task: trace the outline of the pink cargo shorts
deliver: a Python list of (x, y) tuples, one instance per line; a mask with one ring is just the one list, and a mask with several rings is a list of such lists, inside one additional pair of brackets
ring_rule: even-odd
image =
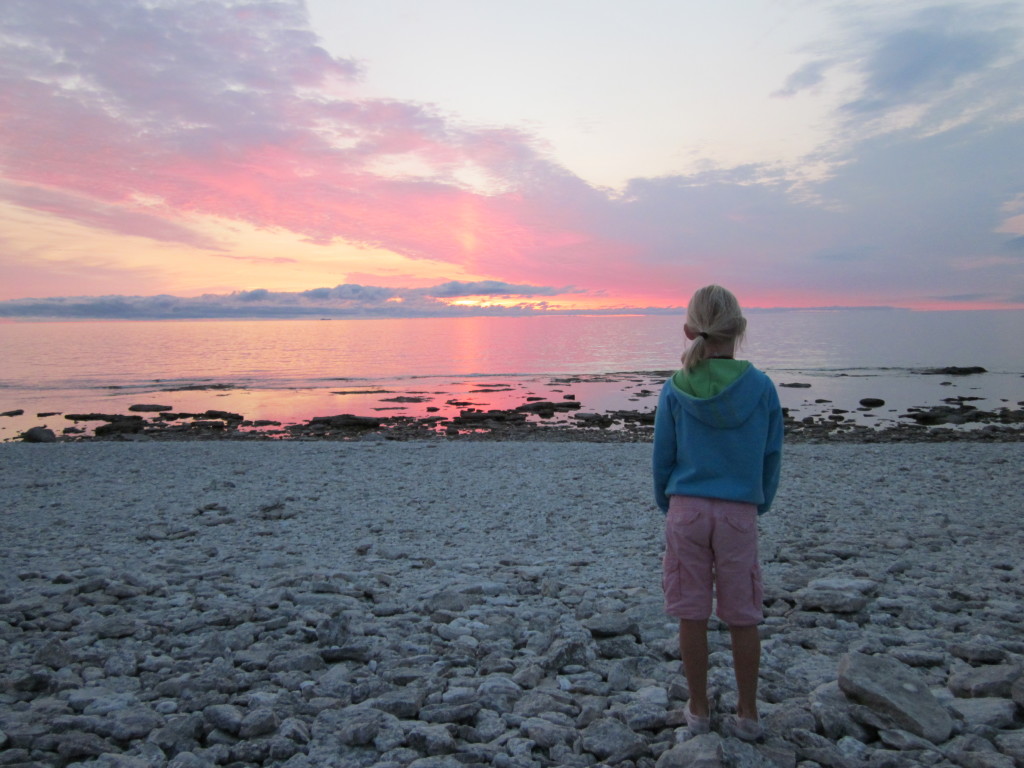
[(753, 504), (706, 498), (672, 495), (665, 525), (666, 547), (663, 566), (663, 584), (666, 614), (682, 619), (703, 621), (711, 616), (713, 593), (717, 600), (716, 615), (729, 626), (741, 627), (756, 625), (763, 620), (763, 587), (758, 559), (757, 508)]

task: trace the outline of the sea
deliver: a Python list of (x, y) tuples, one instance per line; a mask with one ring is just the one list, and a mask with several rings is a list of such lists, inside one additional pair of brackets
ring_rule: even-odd
[[(653, 411), (661, 384), (678, 363), (684, 344), (682, 314), (500, 316), (431, 318), (165, 321), (0, 321), (0, 441), (13, 440), (30, 426), (46, 426), (58, 433), (72, 425), (67, 414), (126, 413), (133, 404), (157, 404), (188, 414), (216, 410), (238, 413), (248, 421), (273, 421), (285, 425), (343, 413), (368, 416), (456, 416), (461, 410), (512, 408), (534, 399), (576, 399), (582, 412)], [(967, 399), (979, 408), (1017, 407), (1024, 399), (1024, 311), (918, 311), (887, 309), (840, 309), (832, 310), (747, 310), (748, 333), (738, 355), (758, 365), (776, 381), (782, 402), (797, 418), (840, 407), (867, 424), (883, 427), (907, 422), (907, 410)], [(953, 376), (934, 372), (951, 367), (982, 367), (985, 373)], [(858, 411), (860, 399), (884, 399), (885, 407)]]

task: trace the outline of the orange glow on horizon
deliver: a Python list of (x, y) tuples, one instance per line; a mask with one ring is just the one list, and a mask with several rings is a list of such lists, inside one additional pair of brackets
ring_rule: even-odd
[[(910, 310), (1021, 310), (1024, 303), (904, 298), (861, 293), (818, 292), (796, 289), (772, 291), (718, 277), (707, 267), (685, 279), (647, 272), (620, 249), (574, 242), (570, 232), (547, 233), (548, 243), (528, 240), (525, 230), (471, 205), (463, 205), (459, 221), (441, 221), (445, 201), (437, 200), (437, 237), (480, 252), (460, 254), (457, 261), (427, 255), (409, 256), (384, 248), (335, 240), (322, 245), (280, 228), (270, 229), (195, 213), (181, 218), (179, 222), (210, 242), (224, 243), (224, 250), (211, 250), (184, 243), (157, 241), (99, 230), (85, 223), (54, 220), (41, 213), (9, 204), (0, 207), (13, 225), (7, 235), (29, 245), (27, 256), (9, 255), (4, 266), (7, 280), (0, 284), (0, 300), (102, 295), (195, 297), (261, 289), (286, 294), (349, 283), (415, 292), (453, 281), (468, 282), (494, 280), (527, 285), (565, 285), (588, 279), (576, 292), (547, 295), (474, 295), (440, 302), (463, 309), (519, 308), (544, 312), (683, 311), (692, 291), (706, 283), (720, 281), (736, 293), (743, 307), (754, 309), (890, 306)], [(532, 260), (524, 255), (555, 243), (569, 248), (565, 267), (547, 259)], [(575, 248), (587, 254), (591, 269), (581, 270)], [(503, 252), (491, 256), (489, 244), (507, 238)], [(410, 298), (393, 297), (387, 304), (410, 304)], [(644, 290), (655, 283), (658, 290)]]
[[(446, 305), (467, 308), (519, 308), (558, 312), (633, 312), (637, 310), (676, 311), (684, 313), (689, 297), (688, 293), (672, 300), (658, 295), (633, 295), (590, 297), (568, 294), (547, 297), (541, 299), (512, 296), (474, 296), (444, 301)], [(1024, 304), (1011, 304), (992, 302), (913, 301), (887, 302), (876, 297), (841, 297), (833, 295), (813, 296), (805, 294), (777, 294), (745, 293), (736, 290), (743, 309), (759, 310), (800, 309), (804, 310), (827, 309), (889, 308), (913, 311), (949, 311), (1016, 310), (1024, 309)], [(693, 290), (701, 286), (694, 284)]]

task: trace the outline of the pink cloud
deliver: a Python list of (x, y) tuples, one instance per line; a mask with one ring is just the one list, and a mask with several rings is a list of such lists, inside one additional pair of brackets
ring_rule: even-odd
[(0, 183), (0, 195), (9, 201), (26, 208), (55, 215), (62, 219), (72, 221), (93, 228), (165, 242), (175, 242), (206, 250), (224, 250), (216, 241), (189, 228), (161, 216), (134, 209), (128, 205), (116, 205), (50, 188), (31, 186), (19, 186)]
[[(551, 196), (568, 183), (577, 193), (592, 194), (587, 186), (538, 154), (528, 136), (509, 130), (458, 128), (422, 106), (390, 101), (324, 100), (303, 95), (302, 86), (356, 77), (356, 66), (327, 56), (307, 28), (301, 4), (254, 3), (234, 9), (213, 4), (154, 7), (104, 4), (49, 8), (68, 23), (43, 23), (44, 8), (20, 1), (12, 25), (26, 42), (21, 63), (7, 66), (3, 112), (16, 117), (0, 125), (0, 142), (9, 149), (5, 173), (25, 190), (32, 184), (43, 189), (15, 195), (15, 203), (38, 207), (42, 198), (56, 199), (60, 190), (97, 201), (91, 210), (64, 202), (44, 209), (96, 226), (150, 236), (212, 247), (174, 220), (175, 212), (203, 214), (296, 232), (319, 244), (338, 237), (419, 257), (451, 261), (471, 268), (508, 269), (539, 253), (559, 252), (567, 262), (575, 245), (598, 244), (581, 223), (575, 228)], [(503, 188), (501, 195), (481, 194), (457, 180), (466, 167)], [(140, 194), (160, 199), (167, 208), (167, 220), (131, 210), (131, 199)], [(107, 206), (127, 206), (123, 215), (113, 215)], [(417, 169), (412, 176), (400, 172), (403, 165)], [(382, 161), (398, 170), (380, 172)]]

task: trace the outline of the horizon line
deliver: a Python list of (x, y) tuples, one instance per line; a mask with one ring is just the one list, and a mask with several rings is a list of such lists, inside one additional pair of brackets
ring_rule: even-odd
[[(262, 321), (313, 321), (407, 319), (451, 319), (493, 317), (537, 317), (592, 316), (607, 317), (685, 315), (686, 307), (647, 307), (568, 309), (528, 309), (509, 307), (461, 309), (454, 312), (432, 311), (397, 313), (320, 309), (305, 311), (294, 308), (274, 308), (280, 311), (249, 312), (145, 312), (120, 314), (91, 312), (74, 313), (32, 312), (35, 307), (23, 307), (28, 312), (6, 312), (0, 301), (0, 323), (71, 322)], [(760, 313), (795, 312), (891, 311), (896, 312), (1003, 312), (1024, 311), (1019, 307), (942, 307), (920, 308), (889, 305), (822, 305), (802, 307), (798, 306), (745, 307), (744, 312)]]

